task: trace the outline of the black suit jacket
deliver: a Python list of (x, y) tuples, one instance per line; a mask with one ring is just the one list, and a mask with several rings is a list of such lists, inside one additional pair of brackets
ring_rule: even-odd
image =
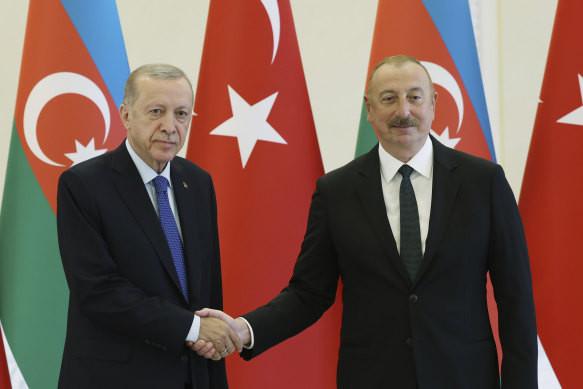
[(305, 238), (289, 285), (270, 303), (244, 316), (250, 323), (255, 333), (255, 348), (244, 352), (243, 357), (249, 359), (302, 330), (316, 321), (333, 302), (339, 275), (343, 283), (343, 312), (337, 376), (338, 388), (456, 389), (491, 389), (500, 387), (497, 354), (488, 315), (486, 296), (486, 273), (490, 271), (499, 313), (499, 328), (503, 351), (502, 388), (537, 388), (537, 337), (529, 262), (522, 224), (513, 194), (499, 165), (446, 147), (432, 138), (434, 150), (433, 187), (429, 228), (422, 266), (416, 280), (411, 282), (399, 256), (384, 205), (377, 145), (371, 152), (319, 179), (312, 201)]
[(136, 167), (123, 143), (118, 149), (75, 166), (63, 173), (59, 180), (57, 217), (60, 252), (70, 292), (66, 340), (59, 383), (59, 388), (184, 388), (185, 381), (194, 381), (194, 388), (227, 388), (224, 360), (219, 363), (201, 358), (185, 346), (185, 338), (191, 326), (195, 310), (207, 307), (222, 309), (222, 293), (215, 195), (210, 175), (189, 161), (176, 157), (171, 163), (171, 176), (182, 230), (190, 296), (190, 305), (182, 296), (173, 260), (158, 217)]

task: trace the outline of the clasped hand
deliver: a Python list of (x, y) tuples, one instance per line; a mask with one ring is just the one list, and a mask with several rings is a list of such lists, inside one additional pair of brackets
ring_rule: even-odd
[(201, 322), (198, 340), (195, 342), (186, 341), (187, 346), (194, 350), (198, 355), (215, 360), (219, 360), (229, 355), (235, 351), (241, 352), (244, 344), (250, 343), (250, 334), (246, 323), (240, 318), (234, 319), (224, 312), (217, 310), (206, 308), (202, 310), (194, 313), (201, 317)]

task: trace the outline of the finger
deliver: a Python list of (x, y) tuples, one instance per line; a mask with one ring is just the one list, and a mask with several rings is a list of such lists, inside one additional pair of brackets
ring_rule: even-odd
[(217, 351), (211, 358), (213, 360), (218, 361), (222, 358), (221, 357)]
[[(231, 335), (225, 339), (225, 346), (223, 349), (224, 351), (226, 347), (227, 354), (222, 354), (223, 357), (232, 354), (236, 349), (236, 347), (232, 340), (232, 335)], [(234, 335), (236, 339), (236, 334), (234, 334)]]
[(200, 317), (207, 317), (209, 314), (210, 309), (206, 308), (203, 309), (198, 311), (195, 311), (195, 314)]
[(209, 359), (213, 357), (213, 355), (218, 354), (215, 348), (214, 347), (210, 349), (204, 356), (205, 358)]
[(198, 353), (197, 354), (206, 358), (209, 358), (215, 353), (213, 344), (210, 342), (206, 342), (202, 340), (198, 340), (191, 348)]

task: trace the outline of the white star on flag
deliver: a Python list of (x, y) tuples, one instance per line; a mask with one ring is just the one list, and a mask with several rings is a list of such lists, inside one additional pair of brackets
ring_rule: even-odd
[(439, 135), (432, 129), (430, 131), (433, 136), (437, 139), (444, 145), (453, 149), (461, 139), (462, 138), (450, 138), (449, 131), (449, 127), (445, 127), (447, 128), (441, 133), (443, 134)]
[[(561, 118), (557, 120), (558, 123), (571, 124), (583, 126), (583, 105), (569, 113)], [(578, 76), (580, 92), (581, 93), (582, 101), (583, 103), (583, 77), (579, 74)]]
[(232, 87), (228, 86), (229, 95), (233, 116), (221, 124), (209, 133), (212, 135), (219, 135), (236, 137), (237, 139), (243, 167), (244, 168), (258, 140), (283, 144), (288, 144), (266, 120), (269, 115), (278, 93), (276, 92), (268, 97), (253, 105), (248, 104)]
[(76, 148), (76, 153), (65, 153), (64, 155), (68, 158), (73, 161), (72, 166), (94, 157), (104, 154), (108, 149), (95, 149), (94, 138), (92, 138), (87, 146), (83, 146), (79, 141), (75, 140)]

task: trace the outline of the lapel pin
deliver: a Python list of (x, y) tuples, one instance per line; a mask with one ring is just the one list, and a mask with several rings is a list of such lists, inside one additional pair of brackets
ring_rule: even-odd
[(189, 188), (187, 183), (183, 181), (182, 183), (185, 189), (188, 190)]

